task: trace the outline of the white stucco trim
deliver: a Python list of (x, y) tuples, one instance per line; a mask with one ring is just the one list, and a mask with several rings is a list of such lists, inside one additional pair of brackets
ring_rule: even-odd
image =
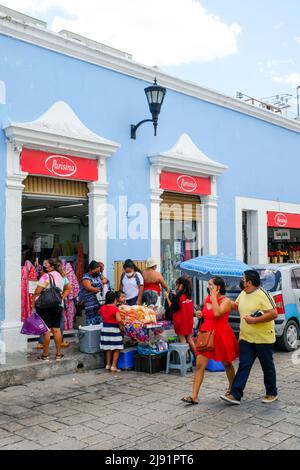
[(300, 204), (289, 203), (277, 201), (252, 198), (242, 197), (236, 197), (235, 199), (236, 249), (236, 255), (237, 259), (243, 260), (243, 249), (242, 226), (242, 211), (250, 211), (253, 213), (251, 230), (252, 262), (254, 264), (263, 264), (267, 262), (268, 254), (268, 237), (267, 214), (268, 211), (291, 213), (300, 214)]
[(194, 143), (188, 134), (183, 133), (174, 146), (168, 150), (149, 157), (150, 163), (155, 166), (168, 171), (184, 173), (185, 172), (194, 176), (218, 176), (224, 173), (224, 172), (228, 167), (222, 164), (216, 162), (206, 156)]
[(23, 182), (28, 174), (20, 172), (19, 163), (19, 153), (12, 143), (7, 143), (7, 168), (5, 198), (5, 212), (4, 253), (5, 276), (3, 281), (4, 307), (4, 311), (5, 317), (1, 324), (0, 333), (0, 339), (5, 346), (6, 352), (25, 351), (27, 347), (27, 340), (25, 336), (20, 335), (21, 323), (21, 224), (22, 192), (24, 188)]
[(102, 261), (107, 269), (107, 248), (108, 232), (106, 229), (108, 222), (108, 212), (107, 214), (108, 207), (107, 202), (109, 185), (107, 181), (106, 157), (102, 157), (98, 160), (99, 176), (99, 180), (88, 184), (89, 191), (88, 195), (89, 201), (89, 256), (90, 260)]
[(25, 350), (27, 345), (26, 337), (20, 335), (21, 321), (21, 262), (22, 194), (24, 187), (23, 182), (28, 174), (20, 171), (20, 154), (23, 147), (70, 154), (97, 159), (99, 172), (99, 180), (89, 184), (89, 231), (90, 259), (102, 260), (107, 266), (107, 237), (100, 237), (98, 228), (102, 221), (101, 210), (107, 207), (107, 200), (108, 188), (106, 166), (106, 159), (118, 149), (119, 145), (96, 135), (86, 128), (68, 105), (63, 102), (57, 102), (42, 116), (35, 121), (28, 123), (10, 123), (4, 128), (7, 138), (7, 163), (5, 209), (5, 252), (4, 257), (5, 267), (4, 294), (5, 318), (1, 325), (0, 338), (8, 352)]
[(221, 93), (178, 78), (162, 72), (156, 68), (146, 66), (131, 60), (129, 54), (114, 53), (100, 44), (96, 47), (95, 43), (83, 38), (81, 43), (78, 39), (72, 39), (72, 37), (66, 37), (65, 32), (55, 33), (37, 24), (26, 23), (25, 15), (23, 21), (12, 18), (4, 17), (0, 18), (0, 34), (15, 38), (56, 52), (124, 74), (152, 83), (156, 75), (159, 84), (167, 88), (217, 105), (267, 122), (296, 132), (300, 132), (300, 123), (295, 120), (287, 118), (254, 106), (237, 99), (227, 96)]
[(217, 176), (221, 175), (227, 168), (226, 166), (218, 163), (210, 159), (195, 145), (190, 137), (186, 134), (182, 134), (176, 143), (171, 149), (149, 157), (150, 165), (150, 190), (151, 212), (151, 256), (160, 261), (161, 255), (160, 212), (161, 195), (163, 191), (160, 187), (160, 175), (163, 170), (174, 172), (178, 172), (195, 176), (209, 176), (211, 181), (211, 195), (207, 196), (201, 196), (201, 210), (202, 226), (201, 237), (199, 237), (199, 252), (205, 254), (217, 254), (217, 209), (218, 205), (217, 188)]
[(160, 270), (161, 254), (161, 233), (160, 216), (160, 212), (161, 196), (163, 192), (160, 188), (160, 175), (162, 170), (161, 166), (157, 165), (150, 165), (150, 205), (151, 221), (150, 225), (151, 237), (151, 257), (157, 260), (158, 264), (158, 270)]
[(98, 136), (85, 126), (80, 120), (69, 105), (63, 101), (58, 101), (53, 104), (47, 112), (34, 121), (30, 122), (11, 122), (4, 126), (5, 133), (9, 141), (13, 142), (17, 146), (25, 146), (35, 149), (42, 149), (46, 151), (55, 151), (81, 157), (94, 158), (99, 156), (108, 157), (112, 155), (121, 145)]

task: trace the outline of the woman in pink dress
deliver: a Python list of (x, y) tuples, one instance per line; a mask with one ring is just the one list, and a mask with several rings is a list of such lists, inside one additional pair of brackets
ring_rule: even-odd
[[(80, 287), (79, 283), (77, 279), (76, 275), (71, 263), (67, 262), (63, 260), (62, 262), (62, 266), (70, 285), (71, 289), (69, 296), (65, 299), (64, 320), (64, 331), (72, 330), (74, 326), (74, 320), (76, 313), (75, 301), (79, 295)], [(62, 345), (65, 346), (67, 342), (63, 341)]]
[(235, 376), (235, 371), (232, 362), (239, 357), (239, 348), (237, 340), (228, 322), (229, 314), (231, 310), (231, 300), (225, 296), (226, 291), (224, 279), (216, 276), (211, 279), (208, 283), (208, 295), (205, 300), (202, 312), (198, 312), (198, 317), (202, 317), (204, 321), (201, 326), (200, 331), (214, 331), (214, 351), (206, 351), (196, 352), (196, 370), (194, 380), (192, 395), (181, 399), (188, 404), (198, 404), (198, 396), (207, 364), (210, 359), (223, 363), (226, 373), (229, 385), (228, 391), (230, 390)]

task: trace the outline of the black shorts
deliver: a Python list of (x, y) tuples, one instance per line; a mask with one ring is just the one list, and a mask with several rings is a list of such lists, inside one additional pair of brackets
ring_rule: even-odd
[(60, 328), (62, 314), (63, 308), (59, 306), (59, 307), (54, 308), (50, 309), (42, 309), (36, 308), (36, 310), (38, 314), (49, 328)]

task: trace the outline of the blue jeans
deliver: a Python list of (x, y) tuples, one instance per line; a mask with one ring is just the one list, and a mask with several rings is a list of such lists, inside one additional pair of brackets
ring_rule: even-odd
[(131, 306), (136, 305), (136, 304), (138, 297), (138, 296), (131, 299), (127, 300), (126, 301), (127, 305)]
[[(62, 309), (62, 313), (61, 318), (60, 327), (62, 338), (63, 339), (64, 323), (64, 309)], [(43, 344), (43, 336), (42, 334), (39, 338), (38, 342), (39, 344)]]
[(231, 393), (237, 400), (241, 400), (251, 369), (257, 357), (259, 359), (264, 376), (264, 382), (266, 390), (266, 395), (271, 396), (277, 396), (276, 377), (276, 372), (273, 357), (273, 344), (255, 344), (242, 340), (239, 342), (240, 350), (240, 361), (238, 370), (231, 388)]

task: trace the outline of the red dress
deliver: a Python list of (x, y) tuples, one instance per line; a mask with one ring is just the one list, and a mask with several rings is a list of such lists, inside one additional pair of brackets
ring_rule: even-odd
[(173, 315), (173, 322), (175, 331), (177, 335), (192, 335), (193, 331), (194, 313), (194, 305), (193, 300), (189, 298), (184, 294), (181, 294), (179, 301), (179, 307), (177, 311)]
[[(214, 344), (214, 351), (205, 351), (198, 353), (210, 359), (220, 362), (232, 362), (239, 357), (239, 346), (236, 338), (228, 322), (228, 319), (230, 311), (219, 317), (215, 317), (212, 307), (208, 310), (207, 304), (211, 304), (211, 300), (210, 296), (207, 296), (204, 302), (203, 310), (202, 310), (204, 321), (199, 331), (206, 331), (213, 330), (215, 331)], [(218, 299), (219, 305), (223, 298), (222, 297)]]

